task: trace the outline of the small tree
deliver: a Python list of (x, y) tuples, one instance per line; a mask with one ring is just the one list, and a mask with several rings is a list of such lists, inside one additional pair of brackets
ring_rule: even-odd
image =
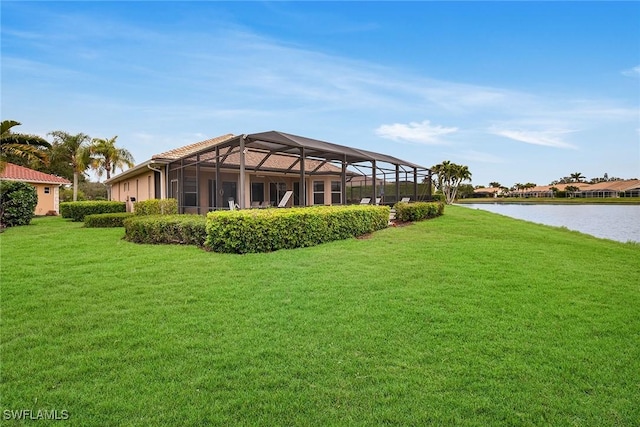
[(0, 228), (3, 228), (22, 225), (28, 225), (33, 217), (37, 203), (37, 192), (35, 187), (27, 183), (14, 181), (0, 181)]
[(445, 161), (440, 164), (436, 165), (431, 168), (432, 172), (437, 175), (436, 185), (445, 197), (445, 202), (449, 204), (453, 203), (456, 197), (460, 184), (464, 181), (471, 181), (471, 173), (467, 166), (458, 165), (449, 161)]

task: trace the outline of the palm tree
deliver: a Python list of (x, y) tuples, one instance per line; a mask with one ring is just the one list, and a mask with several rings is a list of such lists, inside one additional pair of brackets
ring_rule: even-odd
[(499, 188), (503, 186), (498, 182), (490, 182), (489, 185), (491, 188)]
[(3, 120), (0, 125), (0, 172), (4, 171), (8, 156), (12, 156), (24, 158), (31, 162), (47, 164), (48, 160), (47, 154), (43, 149), (51, 148), (51, 145), (44, 139), (36, 135), (23, 134), (11, 132), (13, 127), (21, 125), (21, 123), (13, 120)]
[(577, 172), (570, 174), (570, 179), (571, 177), (572, 182), (582, 182), (583, 179), (585, 179), (584, 175), (581, 174), (583, 173)]
[(431, 168), (433, 174), (437, 174), (437, 186), (445, 196), (445, 200), (447, 204), (451, 204), (455, 200), (458, 188), (463, 181), (471, 181), (471, 173), (468, 168), (468, 166), (458, 165), (449, 161), (444, 161), (440, 164), (436, 165)]
[(90, 153), (88, 145), (91, 137), (83, 133), (72, 135), (63, 131), (54, 131), (49, 134), (54, 138), (54, 151), (57, 156), (61, 156), (63, 160), (67, 161), (73, 167), (73, 201), (77, 201), (78, 181), (79, 174), (84, 174), (91, 161)]
[(93, 161), (92, 168), (96, 170), (97, 176), (100, 178), (105, 171), (107, 180), (111, 178), (111, 172), (117, 169), (123, 170), (124, 166), (133, 167), (135, 163), (133, 156), (127, 149), (115, 147), (116, 135), (112, 138), (108, 139), (94, 138), (91, 145), (90, 150), (93, 155)]

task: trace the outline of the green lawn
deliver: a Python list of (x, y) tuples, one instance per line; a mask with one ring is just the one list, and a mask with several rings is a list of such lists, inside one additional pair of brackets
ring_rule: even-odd
[(315, 247), (263, 254), (227, 255), (206, 252), (194, 247), (136, 245), (122, 240), (123, 229), (87, 229), (59, 218), (38, 218), (30, 226), (10, 229), (1, 234), (1, 419), (11, 410), (68, 410), (69, 420), (55, 423), (83, 426), (310, 425), (476, 425), (631, 426), (640, 421), (640, 245), (601, 240), (574, 232), (532, 224), (476, 210), (452, 206), (438, 219), (377, 232), (369, 238), (335, 242)]

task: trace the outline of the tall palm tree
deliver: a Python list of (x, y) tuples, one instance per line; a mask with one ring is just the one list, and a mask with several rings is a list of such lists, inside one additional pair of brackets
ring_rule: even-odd
[(36, 135), (23, 134), (11, 132), (13, 127), (21, 125), (21, 123), (14, 120), (3, 120), (0, 125), (0, 172), (4, 171), (8, 156), (12, 156), (24, 158), (31, 162), (47, 164), (48, 160), (47, 152), (42, 149), (48, 149), (52, 147), (46, 140)]
[(91, 145), (90, 150), (93, 156), (93, 162), (92, 167), (96, 172), (99, 179), (105, 171), (107, 180), (111, 178), (111, 172), (117, 169), (123, 170), (124, 166), (133, 167), (135, 163), (133, 156), (129, 151), (123, 148), (119, 148), (115, 146), (117, 135), (109, 139), (94, 138)]
[(583, 182), (581, 181), (585, 179), (585, 176), (581, 174), (583, 173), (577, 172), (570, 174), (570, 177), (573, 182)]
[(49, 134), (54, 137), (54, 143), (55, 153), (70, 164), (73, 169), (73, 201), (77, 201), (78, 179), (80, 174), (84, 174), (91, 162), (89, 144), (91, 137), (83, 133), (72, 135), (63, 131), (54, 131)]

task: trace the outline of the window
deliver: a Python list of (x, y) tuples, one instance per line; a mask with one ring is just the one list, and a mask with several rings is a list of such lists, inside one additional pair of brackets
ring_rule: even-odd
[(260, 203), (264, 202), (264, 183), (262, 182), (252, 182), (251, 185), (251, 202), (258, 202)]
[(342, 200), (341, 181), (332, 181), (331, 184), (331, 204), (342, 204)]
[(277, 205), (281, 200), (287, 190), (286, 183), (270, 183), (270, 203)]
[(183, 186), (184, 198), (184, 206), (197, 206), (197, 186), (196, 177), (185, 177)]
[(50, 194), (50, 187), (44, 187), (44, 194)]
[(314, 181), (313, 184), (313, 201), (314, 205), (320, 205), (324, 204), (324, 181)]

